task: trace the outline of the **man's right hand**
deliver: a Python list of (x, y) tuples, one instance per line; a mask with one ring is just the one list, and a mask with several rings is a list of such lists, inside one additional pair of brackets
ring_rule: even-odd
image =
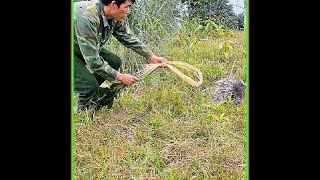
[(119, 74), (117, 75), (116, 79), (122, 83), (123, 84), (127, 85), (131, 85), (141, 80), (136, 77), (132, 75), (128, 74), (117, 73)]

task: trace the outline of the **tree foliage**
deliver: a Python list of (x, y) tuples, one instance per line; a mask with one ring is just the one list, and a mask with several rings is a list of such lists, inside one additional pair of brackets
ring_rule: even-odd
[(188, 12), (192, 18), (201, 18), (203, 21), (208, 20), (212, 20), (218, 24), (223, 26), (226, 28), (235, 29), (239, 29), (239, 26), (244, 26), (240, 24), (243, 23), (243, 18), (242, 20), (238, 19), (241, 17), (235, 14), (232, 8), (232, 4), (229, 4), (229, 0), (182, 0), (182, 4), (183, 3), (187, 6), (188, 10)]

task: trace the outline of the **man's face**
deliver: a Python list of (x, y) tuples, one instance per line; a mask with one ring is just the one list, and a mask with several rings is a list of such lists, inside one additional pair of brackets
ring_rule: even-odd
[(132, 2), (129, 0), (127, 0), (119, 6), (115, 5), (114, 10), (114, 14), (113, 14), (115, 19), (118, 21), (120, 21), (126, 18), (130, 11), (131, 5), (132, 7)]

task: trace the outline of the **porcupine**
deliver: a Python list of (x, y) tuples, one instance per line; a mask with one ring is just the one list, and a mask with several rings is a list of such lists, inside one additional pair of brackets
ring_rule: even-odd
[(214, 93), (214, 101), (217, 102), (226, 102), (231, 97), (232, 102), (237, 105), (239, 105), (244, 98), (245, 98), (246, 86), (245, 82), (241, 80), (234, 78), (223, 78), (223, 79), (216, 81), (215, 84), (216, 85)]

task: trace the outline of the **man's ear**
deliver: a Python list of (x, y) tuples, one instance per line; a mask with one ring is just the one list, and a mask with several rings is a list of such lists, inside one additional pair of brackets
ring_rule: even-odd
[(113, 1), (111, 2), (111, 6), (114, 10), (115, 6), (117, 6), (116, 3), (116, 2), (117, 1)]

